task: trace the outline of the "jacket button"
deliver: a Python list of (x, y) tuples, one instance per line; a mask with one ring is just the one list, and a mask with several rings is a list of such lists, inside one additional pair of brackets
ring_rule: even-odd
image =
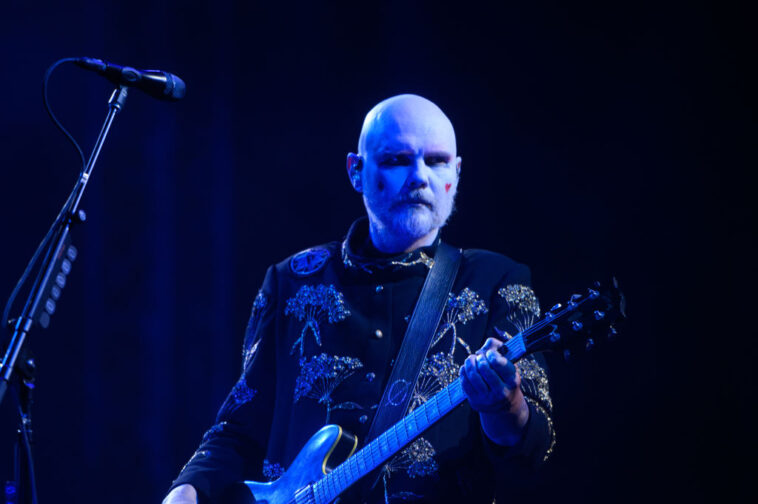
[(383, 332), (379, 329), (378, 329), (374, 332), (373, 337), (376, 339), (381, 339), (383, 336)]

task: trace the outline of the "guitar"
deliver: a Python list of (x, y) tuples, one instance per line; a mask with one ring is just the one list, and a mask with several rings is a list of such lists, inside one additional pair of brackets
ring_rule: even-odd
[[(458, 378), (355, 453), (358, 439), (337, 425), (326, 425), (313, 435), (298, 454), (292, 464), (282, 476), (271, 482), (246, 481), (236, 489), (235, 500), (252, 502), (251, 496), (258, 502), (273, 504), (329, 504), (353, 484), (388, 460), (465, 400), (460, 378)], [(598, 282), (583, 295), (573, 294), (565, 306), (557, 304), (537, 322), (527, 329), (509, 339), (498, 351), (514, 362), (531, 353), (560, 350), (567, 356), (577, 348), (585, 347), (588, 351), (602, 336), (612, 338), (616, 333), (615, 324), (625, 319), (625, 300), (614, 277), (611, 285), (602, 291)]]

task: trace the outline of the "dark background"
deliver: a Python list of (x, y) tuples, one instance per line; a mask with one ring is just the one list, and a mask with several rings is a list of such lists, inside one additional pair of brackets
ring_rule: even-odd
[[(363, 206), (344, 175), (345, 154), (354, 149), (364, 114), (379, 100), (404, 91), (421, 94), (440, 104), (455, 124), (463, 163), (458, 210), (445, 231), (444, 239), (460, 246), (490, 248), (529, 264), (544, 308), (598, 280), (617, 274), (628, 297), (630, 320), (617, 341), (568, 363), (550, 355), (558, 448), (525, 502), (662, 502), (671, 499), (700, 502), (747, 490), (747, 474), (755, 449), (752, 419), (752, 316), (755, 311), (750, 241), (754, 234), (748, 141), (753, 139), (754, 45), (747, 8), (719, 3), (520, 2), (511, 4), (379, 2), (361, 5), (351, 2), (132, 2), (70, 1), (64, 6), (8, 0), (1, 10), (0, 150), (0, 293), (4, 301), (74, 182), (78, 169), (76, 154), (44, 114), (40, 92), (45, 67), (61, 57), (90, 56), (140, 68), (162, 68), (186, 80), (187, 98), (172, 105), (132, 91), (107, 141), (82, 203), (90, 218), (73, 236), (80, 253), (50, 329), (29, 336), (39, 367), (35, 411), (37, 477), (41, 501), (158, 502), (199, 441), (238, 372), (243, 327), (266, 266), (308, 246), (342, 237)], [(66, 64), (53, 74), (49, 90), (53, 109), (89, 153), (105, 114), (111, 85), (96, 75)], [(10, 478), (15, 418), (10, 395), (0, 409), (0, 478)]]

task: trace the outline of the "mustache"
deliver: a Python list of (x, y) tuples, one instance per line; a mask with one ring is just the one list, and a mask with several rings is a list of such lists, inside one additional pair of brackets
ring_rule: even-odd
[(421, 192), (414, 191), (403, 196), (394, 203), (393, 204), (394, 207), (409, 204), (423, 204), (431, 207), (435, 206), (433, 200), (429, 198), (424, 196)]

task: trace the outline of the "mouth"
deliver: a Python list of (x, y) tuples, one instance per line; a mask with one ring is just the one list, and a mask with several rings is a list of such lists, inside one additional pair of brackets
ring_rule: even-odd
[(427, 207), (426, 208), (432, 209), (432, 203), (425, 200), (419, 199), (407, 199), (402, 201), (398, 203), (398, 206)]

